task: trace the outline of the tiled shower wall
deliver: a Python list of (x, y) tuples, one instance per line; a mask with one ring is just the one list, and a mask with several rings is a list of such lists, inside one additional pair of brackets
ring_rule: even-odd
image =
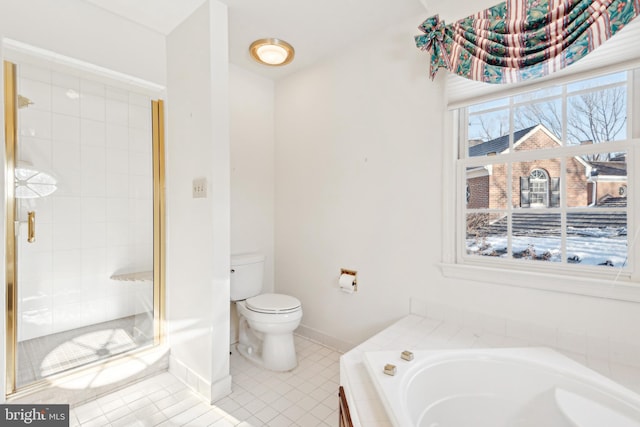
[(18, 65), (18, 93), (34, 103), (18, 111), (18, 165), (50, 174), (57, 180), (57, 191), (46, 197), (18, 200), (18, 214), (21, 221), (26, 221), (27, 211), (36, 211), (36, 243), (27, 243), (27, 225), (21, 222), (18, 238), (18, 337), (19, 341), (152, 310), (152, 281), (121, 281), (110, 279), (113, 274), (149, 271), (153, 268), (153, 205), (151, 109), (149, 96), (133, 92), (80, 73), (61, 71), (37, 65)]

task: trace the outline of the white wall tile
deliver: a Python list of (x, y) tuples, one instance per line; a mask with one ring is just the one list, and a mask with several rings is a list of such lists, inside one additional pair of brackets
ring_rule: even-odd
[(106, 125), (104, 121), (81, 118), (81, 146), (92, 146), (105, 147), (106, 143)]
[(53, 331), (53, 308), (52, 306), (43, 308), (23, 311), (20, 318), (22, 320), (18, 322), (20, 339), (21, 340), (29, 339), (35, 337), (51, 334)]
[(595, 359), (610, 360), (610, 343), (608, 337), (599, 337), (587, 336), (587, 357), (591, 359)]
[[(57, 185), (56, 196), (81, 196), (81, 174), (79, 168), (79, 163), (75, 165), (66, 158), (60, 163), (65, 163), (71, 166), (75, 166), (72, 168), (58, 168), (55, 173), (57, 180)], [(54, 158), (54, 165), (55, 163), (55, 156)], [(78, 154), (78, 160), (80, 157)]]
[(21, 223), (19, 228), (20, 232), (18, 236), (20, 248), (19, 256), (29, 259), (33, 254), (42, 253), (51, 253), (53, 246), (53, 236), (52, 223), (40, 222), (39, 211), (36, 210), (36, 227), (35, 242), (29, 243), (26, 240), (28, 231), (26, 222)]
[(82, 309), (82, 322), (86, 324), (91, 324), (100, 322), (108, 320), (106, 310), (106, 306), (105, 302), (101, 299), (89, 299), (84, 301)]
[(25, 136), (20, 138), (18, 148), (18, 159), (28, 162), (31, 165), (25, 165), (25, 167), (29, 167), (46, 173), (52, 174), (52, 156), (53, 146), (51, 141), (52, 140)]
[(80, 98), (77, 89), (72, 89), (68, 87), (52, 86), (51, 93), (51, 97), (52, 111), (57, 114), (72, 116), (76, 118), (80, 116)]
[(71, 278), (80, 276), (81, 257), (81, 253), (80, 249), (74, 249), (72, 250), (58, 250), (53, 252), (53, 276), (54, 280), (60, 278), (70, 277)]
[(105, 99), (106, 93), (106, 89), (105, 84), (89, 80), (81, 79), (80, 82), (80, 90), (82, 95), (89, 94), (101, 97), (103, 99)]
[(50, 112), (52, 104), (52, 93), (50, 84), (31, 79), (19, 78), (18, 87), (18, 93), (23, 96), (27, 97), (33, 103), (26, 108)]
[(106, 151), (104, 147), (83, 146), (81, 152), (81, 168), (83, 176), (88, 174), (93, 175), (101, 174), (105, 175), (107, 168), (107, 160), (105, 156)]
[(130, 203), (130, 219), (136, 223), (145, 222), (150, 222), (150, 219), (153, 218), (153, 198), (148, 198), (146, 199), (132, 199)]
[[(52, 116), (52, 139), (58, 142), (62, 141), (70, 143), (75, 143), (79, 144), (80, 140), (80, 118), (77, 116), (69, 116), (67, 115), (54, 113)], [(54, 145), (54, 154), (57, 147), (57, 145)]]
[(146, 153), (151, 156), (152, 150), (152, 135), (150, 130), (136, 129), (130, 129), (129, 134), (129, 148), (131, 152), (135, 152)]
[(110, 248), (121, 246), (125, 246), (129, 244), (129, 237), (128, 222), (109, 222), (107, 225), (107, 241)]
[(81, 179), (81, 195), (84, 197), (105, 197), (107, 194), (107, 178), (106, 174), (102, 173), (92, 173), (88, 170), (84, 170)]
[(18, 72), (19, 78), (24, 79), (36, 80), (37, 81), (49, 84), (50, 86), (52, 77), (50, 70), (42, 67), (29, 64), (18, 64)]
[(128, 175), (118, 174), (107, 174), (106, 191), (106, 196), (109, 198), (120, 198), (129, 196), (129, 182)]
[(69, 196), (53, 197), (53, 220), (55, 225), (66, 224), (72, 223), (73, 224), (78, 223), (81, 215), (82, 199), (79, 197)]
[(151, 109), (148, 107), (143, 107), (129, 104), (129, 127), (131, 128), (147, 130), (151, 128)]
[(46, 252), (32, 253), (28, 258), (24, 257), (18, 257), (20, 277), (20, 280), (23, 280), (27, 282), (43, 282), (51, 279), (51, 275), (53, 270), (53, 257), (52, 252)]
[(107, 168), (107, 172), (110, 174), (128, 174), (129, 170), (129, 154), (128, 150), (120, 149), (116, 149), (109, 147), (106, 154)]
[(119, 101), (112, 99), (106, 99), (106, 123), (124, 126), (128, 126), (129, 114), (129, 107), (128, 103)]
[(53, 221), (53, 213), (54, 197), (51, 196), (38, 199), (35, 205), (35, 209), (37, 213), (37, 220), (39, 224), (47, 223), (48, 224)]
[(76, 328), (80, 325), (84, 325), (83, 312), (83, 307), (84, 303), (75, 303), (71, 304), (66, 304), (53, 307), (53, 323), (52, 328), (53, 332), (58, 332)]
[(558, 332), (558, 348), (572, 352), (587, 355), (587, 337), (586, 332), (582, 331), (572, 331), (559, 329)]
[(59, 72), (55, 71), (51, 71), (51, 81), (52, 85), (57, 86), (63, 87), (67, 89), (72, 89), (78, 92), (80, 91), (80, 79), (76, 76), (69, 74)]
[(153, 165), (151, 156), (147, 153), (141, 152), (129, 152), (130, 162), (130, 171), (129, 171), (131, 175), (142, 176), (149, 178), (152, 177), (152, 169)]
[(82, 239), (81, 246), (83, 249), (93, 249), (106, 247), (107, 241), (106, 232), (106, 222), (91, 222), (87, 223), (82, 223)]
[(129, 104), (137, 106), (144, 107), (150, 110), (151, 102), (151, 98), (147, 95), (134, 92), (129, 92)]
[(115, 100), (124, 103), (129, 103), (129, 93), (127, 90), (110, 86), (105, 86), (105, 95), (108, 100)]
[(111, 149), (127, 149), (129, 145), (129, 130), (126, 125), (122, 125), (110, 123), (106, 123), (106, 135), (107, 147)]
[(83, 197), (81, 200), (81, 216), (82, 222), (88, 224), (106, 222), (107, 218), (107, 200), (103, 197)]
[(81, 171), (81, 154), (78, 146), (72, 143), (68, 144), (63, 142), (54, 141), (53, 156), (53, 168), (57, 178), (58, 188), (66, 192), (71, 192), (70, 190), (75, 188), (80, 184), (77, 180), (77, 176)]
[(107, 252), (106, 247), (102, 247), (98, 248), (89, 248), (83, 249), (81, 256), (81, 272), (83, 279), (83, 285), (85, 290), (91, 291), (95, 288), (92, 282), (93, 282), (101, 278), (105, 279), (109, 277), (107, 270), (107, 259), (106, 261)]
[[(134, 285), (127, 286), (109, 279), (113, 273), (152, 268), (153, 252), (150, 108), (148, 97), (64, 74), (44, 72), (34, 68), (30, 71), (35, 78), (20, 83), (31, 93), (38, 107), (20, 110), (21, 140), (21, 158), (32, 162), (34, 166), (52, 171), (59, 184), (58, 190), (44, 200), (23, 200), (24, 209), (37, 209), (39, 229), (36, 244), (22, 245), (21, 276), (25, 280), (21, 316), (28, 319), (20, 332), (23, 339), (128, 315), (147, 305), (146, 294)], [(42, 327), (37, 326), (38, 316), (47, 318)], [(134, 180), (130, 179), (132, 171), (131, 161), (135, 163), (133, 174), (139, 174)], [(50, 76), (56, 86), (43, 84)], [(72, 97), (67, 96), (69, 88), (75, 91)], [(128, 144), (131, 133), (134, 142)]]
[(104, 97), (88, 93), (83, 93), (80, 104), (80, 116), (83, 118), (104, 121), (106, 120), (106, 102)]
[(52, 303), (53, 287), (52, 279), (47, 278), (42, 280), (32, 281), (25, 280), (20, 282), (20, 286), (19, 299), (20, 297), (19, 307), (20, 311), (25, 311), (49, 307)]
[(19, 111), (19, 118), (18, 122), (19, 132), (21, 136), (35, 137), (43, 139), (51, 139), (52, 135), (52, 117), (51, 113), (34, 109), (24, 109)]
[(134, 199), (151, 199), (153, 194), (153, 187), (151, 179), (147, 176), (130, 176), (129, 196)]
[(71, 276), (63, 275), (62, 277), (53, 279), (53, 298), (54, 308), (66, 304), (81, 303), (83, 295), (81, 277), (77, 276)]
[[(107, 199), (107, 218), (109, 222), (113, 222), (126, 221), (129, 217), (130, 212), (129, 207), (129, 201), (128, 197), (112, 197)], [(124, 196), (128, 196), (127, 191), (125, 191)]]

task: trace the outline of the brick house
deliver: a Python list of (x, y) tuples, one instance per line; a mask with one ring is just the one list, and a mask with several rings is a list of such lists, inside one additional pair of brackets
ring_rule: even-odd
[[(584, 207), (603, 202), (611, 198), (622, 199), (626, 202), (626, 162), (623, 156), (606, 162), (588, 162), (580, 157), (572, 157), (566, 161), (566, 175), (567, 207)], [(560, 159), (547, 159), (530, 162), (514, 162), (512, 173), (511, 203), (514, 208), (560, 207)], [(507, 207), (508, 200), (506, 164), (497, 164), (467, 169), (467, 207), (471, 209), (490, 208), (503, 209)], [(514, 151), (523, 151), (558, 146), (561, 142), (541, 124), (514, 133)], [(469, 157), (497, 155), (509, 150), (509, 136), (506, 135), (495, 139), (470, 145), (469, 150)]]

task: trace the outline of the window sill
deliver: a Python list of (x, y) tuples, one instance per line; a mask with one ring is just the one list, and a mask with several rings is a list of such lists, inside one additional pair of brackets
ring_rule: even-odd
[(513, 269), (508, 270), (485, 266), (442, 263), (440, 265), (443, 275), (448, 278), (458, 279), (541, 290), (625, 301), (640, 302), (640, 283), (617, 280), (603, 279), (596, 279), (588, 277), (580, 277)]

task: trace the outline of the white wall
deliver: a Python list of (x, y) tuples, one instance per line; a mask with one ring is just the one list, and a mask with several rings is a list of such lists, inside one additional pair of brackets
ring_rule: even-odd
[(274, 82), (231, 64), (230, 69), (230, 96), (231, 174), (231, 253), (261, 252), (266, 256), (263, 291), (270, 292), (274, 290), (274, 160), (274, 125)]
[[(168, 121), (167, 184), (168, 243), (167, 248), (167, 324), (172, 352), (170, 370), (212, 401), (230, 392), (231, 380), (229, 373), (229, 259), (230, 255), (229, 142), (227, 23), (227, 10), (225, 5), (214, 0), (209, 0), (167, 37)], [(192, 179), (206, 177), (208, 194), (206, 198), (192, 198)]]
[[(337, 339), (345, 346), (362, 341), (409, 311), (409, 296), (425, 294), (427, 282), (440, 274), (435, 267), (440, 251), (440, 168), (442, 148), (443, 97), (442, 84), (427, 79), (427, 58), (413, 46), (412, 39), (421, 17), (416, 17), (384, 30), (378, 31), (364, 43), (343, 52), (339, 56), (276, 84), (276, 290), (299, 297), (303, 305), (303, 327)], [(341, 267), (358, 270), (358, 292), (351, 295), (340, 292), (336, 286)]]
[[(439, 268), (443, 236), (452, 234), (442, 228), (441, 202), (454, 195), (442, 187), (444, 156), (451, 156), (450, 141), (445, 136), (444, 71), (433, 82), (428, 79), (429, 56), (415, 48), (412, 37), (418, 32), (414, 29), (426, 16), (419, 16), (380, 32), (338, 56), (276, 83), (276, 291), (300, 297), (303, 307), (302, 332), (345, 348), (360, 342), (409, 311), (410, 300), (431, 301), (460, 310), (478, 312), (574, 332), (587, 343), (586, 335), (632, 344), (640, 340), (640, 308), (638, 304), (478, 282), (444, 279)], [(358, 270), (359, 284), (357, 293), (349, 295), (337, 291), (337, 279), (341, 267)]]
[[(231, 64), (230, 69), (230, 117), (231, 153), (231, 254), (257, 252), (265, 254), (263, 292), (274, 292), (274, 205), (275, 165), (274, 140), (275, 136), (274, 97), (274, 82)], [(235, 304), (231, 304), (231, 342), (235, 343), (237, 339), (238, 320)]]

